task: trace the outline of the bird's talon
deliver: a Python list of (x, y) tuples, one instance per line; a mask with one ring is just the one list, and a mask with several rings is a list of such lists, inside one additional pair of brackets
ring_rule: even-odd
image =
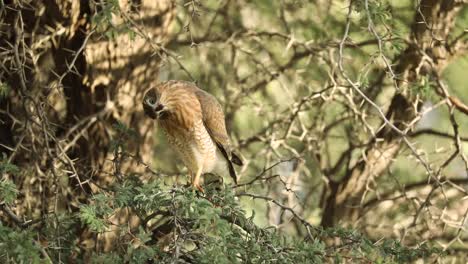
[(205, 193), (204, 189), (200, 186), (202, 185), (194, 185), (195, 188), (202, 193)]

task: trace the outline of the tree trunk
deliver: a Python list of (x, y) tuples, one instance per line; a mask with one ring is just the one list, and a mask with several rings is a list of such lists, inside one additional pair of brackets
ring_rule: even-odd
[[(127, 152), (135, 154), (134, 159), (124, 159), (119, 165), (119, 171), (142, 171), (142, 166), (138, 166), (139, 159), (150, 161), (152, 156), (150, 127), (152, 123), (143, 117), (141, 106), (142, 93), (156, 83), (161, 59), (158, 48), (168, 40), (168, 29), (174, 13), (174, 6), (171, 0), (119, 1), (119, 5), (104, 1), (55, 1), (49, 0), (25, 1), (4, 1), (4, 6), (0, 5), (0, 84), (9, 94), (0, 98), (0, 150), (7, 160), (21, 168), (21, 173), (6, 176), (13, 180), (22, 193), (13, 213), (29, 219), (40, 219), (55, 214), (78, 211), (80, 203), (87, 203), (87, 196), (117, 180), (108, 174), (116, 168), (112, 161), (114, 153), (111, 148), (116, 136), (114, 126), (118, 121), (137, 132), (137, 136), (125, 142)], [(76, 232), (83, 232), (80, 227), (76, 227)]]

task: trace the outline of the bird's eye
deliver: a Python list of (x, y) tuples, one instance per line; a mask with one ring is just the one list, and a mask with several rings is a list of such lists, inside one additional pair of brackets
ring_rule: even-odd
[(151, 98), (147, 98), (146, 100), (147, 104), (152, 105), (154, 105), (156, 103), (155, 99), (150, 97)]

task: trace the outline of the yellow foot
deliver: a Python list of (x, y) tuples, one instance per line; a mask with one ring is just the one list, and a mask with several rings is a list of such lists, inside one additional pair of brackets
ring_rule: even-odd
[(202, 188), (200, 184), (195, 184), (194, 182), (193, 187), (195, 188), (201, 192), (202, 193), (204, 193), (204, 189)]
[(200, 184), (200, 177), (202, 173), (202, 167), (199, 167), (192, 182), (193, 187), (194, 187), (200, 191), (200, 192), (204, 193), (204, 191)]

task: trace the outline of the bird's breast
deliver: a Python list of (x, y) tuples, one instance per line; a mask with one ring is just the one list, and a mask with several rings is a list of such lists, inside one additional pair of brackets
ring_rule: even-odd
[(174, 148), (185, 165), (193, 174), (202, 166), (202, 173), (208, 173), (213, 172), (222, 176), (223, 176), (222, 172), (227, 170), (227, 164), (219, 150), (203, 124), (202, 119), (197, 122), (195, 122), (194, 126), (187, 130), (174, 127), (166, 123), (162, 123), (161, 126), (167, 138), (170, 145)]
[(194, 140), (193, 139), (192, 146), (193, 152), (197, 161), (198, 166), (203, 166), (203, 173), (207, 173), (212, 172), (216, 165), (218, 158), (216, 154), (217, 148), (216, 144), (212, 139), (205, 127), (202, 121), (196, 123), (192, 131)]

